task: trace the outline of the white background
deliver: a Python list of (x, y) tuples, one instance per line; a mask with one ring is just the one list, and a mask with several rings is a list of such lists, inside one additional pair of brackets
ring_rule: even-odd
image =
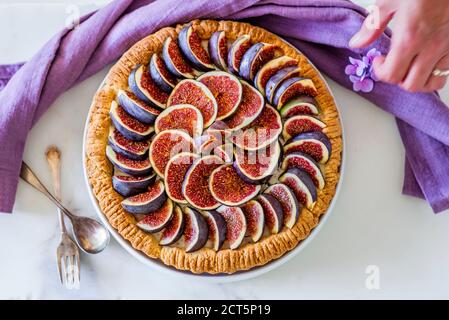
[[(106, 251), (96, 256), (82, 255), (82, 275), (81, 290), (69, 292), (60, 286), (54, 260), (56, 247), (59, 241), (55, 208), (43, 197), (29, 186), (20, 181), (14, 215), (0, 215), (0, 298), (69, 298), (198, 299), (202, 298), (247, 299), (372, 298), (449, 298), (449, 232), (449, 212), (435, 215), (424, 201), (401, 195), (403, 175), (404, 152), (393, 118), (355, 94), (329, 81), (341, 111), (346, 135), (346, 174), (340, 196), (330, 217), (317, 236), (301, 253), (285, 265), (256, 279), (230, 284), (210, 284), (174, 279), (150, 269), (134, 259), (113, 240)], [(59, 146), (63, 153), (63, 202), (77, 213), (94, 216), (93, 207), (89, 202), (82, 174), (81, 150), (84, 124), (92, 96), (105, 74), (106, 69), (61, 96), (30, 133), (25, 152), (25, 159), (39, 175), (44, 183), (51, 185), (50, 176), (44, 157), (45, 150), (50, 143)], [(87, 12), (108, 1), (0, 1), (0, 63), (10, 63), (29, 59), (55, 32), (62, 28), (73, 7), (67, 6), (76, 2), (82, 12)], [(378, 266), (380, 274), (380, 289), (369, 289), (366, 285), (366, 270), (371, 265)], [(443, 99), (449, 103), (449, 87), (442, 92)]]

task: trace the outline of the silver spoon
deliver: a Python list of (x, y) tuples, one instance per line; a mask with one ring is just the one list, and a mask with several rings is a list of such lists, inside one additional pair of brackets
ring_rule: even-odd
[(96, 220), (88, 217), (80, 217), (73, 214), (64, 207), (45, 187), (25, 162), (22, 162), (20, 177), (46, 196), (71, 220), (76, 241), (82, 250), (88, 253), (95, 254), (104, 250), (108, 245), (110, 238), (109, 233), (105, 227)]

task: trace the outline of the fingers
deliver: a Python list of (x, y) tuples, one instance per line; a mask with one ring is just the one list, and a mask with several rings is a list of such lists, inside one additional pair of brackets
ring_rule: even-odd
[[(441, 89), (446, 85), (448, 77), (446, 76), (436, 76), (432, 74), (431, 74), (424, 88), (424, 91), (429, 92), (436, 91)], [(432, 71), (436, 68), (437, 68), (441, 70), (445, 70), (449, 69), (449, 54), (445, 56), (436, 64)]]
[(436, 53), (427, 52), (422, 52), (416, 57), (412, 63), (408, 73), (405, 78), (400, 84), (402, 88), (410, 92), (423, 92), (426, 86), (427, 81), (432, 75), (432, 73), (439, 59), (433, 55)]

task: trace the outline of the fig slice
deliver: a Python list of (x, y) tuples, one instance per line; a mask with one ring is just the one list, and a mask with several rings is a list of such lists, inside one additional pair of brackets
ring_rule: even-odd
[(130, 175), (135, 176), (146, 176), (150, 174), (152, 170), (151, 164), (148, 158), (143, 160), (134, 160), (127, 158), (122, 155), (115, 152), (113, 150), (110, 146), (106, 146), (106, 155), (110, 162), (117, 168), (123, 172)]
[(264, 192), (273, 196), (278, 200), (281, 205), (283, 211), (284, 223), (285, 226), (291, 229), (296, 223), (299, 217), (301, 209), (300, 204), (292, 190), (284, 184), (280, 183), (269, 186), (270, 187)]
[(193, 29), (193, 25), (189, 24), (183, 28), (180, 32), (178, 36), (178, 43), (181, 50), (185, 57), (197, 68), (201, 70), (205, 70), (214, 69), (214, 65), (212, 64), (208, 53), (206, 49), (202, 47), (202, 40), (197, 33)]
[(261, 67), (254, 78), (254, 83), (256, 88), (265, 96), (265, 88), (268, 81), (275, 73), (284, 68), (298, 65), (298, 61), (295, 59), (284, 55), (273, 59), (269, 61)]
[(266, 43), (256, 43), (249, 48), (244, 54), (241, 61), (239, 69), (239, 73), (241, 77), (247, 80), (253, 80), (256, 74), (263, 65), (274, 58), (279, 56), (283, 54), (283, 51), (278, 46)]
[(273, 103), (273, 101), (274, 95), (277, 89), (282, 82), (293, 77), (295, 77), (299, 76), (300, 72), (300, 68), (296, 66), (291, 66), (293, 67), (287, 67), (282, 69), (278, 71), (272, 76), (269, 78), (266, 84), (265, 89), (265, 95), (269, 103)]
[(234, 147), (232, 143), (227, 143), (216, 147), (213, 149), (213, 153), (218, 156), (226, 163), (232, 163), (233, 161), (233, 159)]
[(156, 118), (160, 113), (160, 111), (144, 103), (139, 99), (132, 92), (124, 90), (119, 90), (117, 96), (117, 100), (120, 105), (127, 113), (135, 118), (139, 121), (146, 124), (153, 124)]
[(134, 214), (148, 214), (152, 213), (161, 208), (166, 201), (167, 197), (165, 193), (164, 184), (161, 180), (159, 180), (149, 187), (147, 191), (143, 193), (124, 199), (121, 204), (124, 209), (128, 212)]
[(218, 167), (224, 163), (218, 156), (210, 155), (195, 160), (186, 173), (182, 187), (183, 194), (188, 203), (194, 207), (201, 210), (211, 210), (216, 208), (220, 205), (213, 197), (209, 189), (209, 178), (212, 172)]
[(189, 136), (186, 132), (178, 130), (167, 130), (163, 131), (156, 135), (150, 145), (149, 154), (149, 158), (152, 166), (155, 171), (160, 177), (164, 177), (165, 169), (167, 164), (172, 157), (179, 153), (184, 152), (192, 152), (194, 149), (194, 142), (193, 138)]
[(192, 68), (185, 60), (177, 43), (169, 36), (164, 42), (162, 52), (162, 58), (167, 68), (172, 74), (174, 76), (178, 78), (187, 78), (192, 79), (198, 75), (198, 71)]
[(284, 152), (287, 154), (294, 152), (302, 152), (309, 155), (316, 161), (321, 164), (326, 163), (329, 159), (332, 150), (330, 141), (324, 133), (316, 131), (317, 132), (309, 132), (300, 134), (289, 140), (284, 146)]
[(192, 137), (196, 137), (201, 135), (203, 130), (203, 118), (200, 111), (195, 107), (191, 105), (187, 104), (180, 104), (171, 106), (164, 110), (158, 117), (154, 125), (156, 134), (162, 131), (173, 129), (181, 130), (186, 132)]
[(240, 104), (235, 113), (231, 116), (223, 121), (225, 128), (234, 131), (241, 129), (247, 126), (257, 118), (261, 114), (264, 107), (264, 99), (261, 93), (246, 82), (242, 81), (242, 86), (243, 90), (242, 99)]
[(198, 153), (204, 156), (212, 154), (215, 147), (222, 145), (224, 142), (222, 138), (219, 134), (207, 132), (197, 139), (196, 140), (196, 144)]
[(200, 76), (197, 80), (205, 85), (212, 93), (217, 103), (217, 107), (218, 107), (216, 120), (221, 120), (229, 117), (236, 111), (241, 101), (243, 92), (242, 84), (240, 82), (234, 75), (221, 71), (210, 71)]
[(253, 242), (258, 242), (261, 238), (263, 234), (264, 229), (265, 221), (264, 211), (262, 205), (256, 200), (250, 200), (241, 207), (246, 219), (247, 225), (247, 230), (246, 235), (250, 237)]
[(133, 70), (129, 76), (128, 81), (128, 85), (131, 90), (138, 98), (151, 105), (160, 108), (165, 109), (168, 98), (168, 93), (160, 89), (158, 85), (154, 81), (145, 66), (139, 65)]
[(150, 233), (155, 233), (160, 231), (166, 227), (169, 223), (173, 216), (174, 211), (173, 207), (173, 203), (170, 199), (166, 199), (166, 200), (160, 208), (154, 211), (136, 224), (138, 227), (143, 230)]
[(128, 139), (124, 136), (115, 128), (112, 125), (109, 130), (108, 143), (116, 153), (133, 160), (143, 160), (148, 157), (149, 141), (135, 141)]
[(209, 40), (208, 45), (209, 54), (212, 61), (216, 67), (223, 70), (227, 70), (227, 66), (226, 61), (228, 53), (228, 48), (227, 39), (224, 31), (217, 31), (212, 34)]
[(156, 84), (164, 91), (169, 93), (176, 85), (177, 81), (175, 77), (170, 73), (164, 61), (158, 54), (154, 53), (151, 58), (148, 68), (150, 72), (151, 77)]
[(304, 171), (296, 168), (291, 168), (286, 172), (279, 178), (279, 182), (280, 182), (288, 186), (294, 193), (298, 201), (309, 209), (313, 208), (314, 205), (317, 199), (317, 190), (312, 180), (308, 174)]
[(184, 240), (186, 245), (185, 252), (193, 252), (198, 250), (202, 248), (206, 243), (208, 239), (209, 232), (208, 231), (208, 226), (203, 216), (197, 211), (186, 206), (184, 209), (185, 216), (184, 217), (185, 221), (184, 236)]
[(303, 114), (315, 116), (319, 114), (318, 104), (314, 98), (306, 95), (302, 95), (289, 101), (281, 108), (280, 113), (283, 119), (287, 119), (293, 116), (297, 115), (301, 115)]
[(228, 242), (230, 249), (237, 249), (241, 244), (243, 240), (246, 233), (247, 225), (245, 216), (241, 208), (235, 207), (221, 206), (217, 210), (226, 222), (226, 241)]
[(238, 132), (232, 136), (232, 142), (238, 147), (245, 150), (257, 150), (268, 146), (277, 140), (282, 131), (282, 120), (279, 113), (274, 108), (267, 104), (263, 109), (262, 113), (246, 128)]
[(305, 132), (322, 131), (326, 126), (326, 124), (320, 120), (312, 116), (308, 115), (297, 115), (287, 119), (284, 123), (284, 127), (282, 133), (285, 140), (288, 140), (293, 137)]
[(227, 227), (226, 226), (226, 222), (222, 216), (218, 212), (214, 211), (205, 211), (204, 214), (205, 219), (208, 225), (209, 233), (209, 239), (212, 243), (212, 248), (216, 251), (220, 250), (226, 238)]
[(150, 175), (141, 177), (135, 177), (127, 175), (119, 174), (113, 175), (112, 180), (113, 188), (121, 195), (125, 197), (129, 197), (141, 193), (145, 192), (150, 185), (154, 183), (156, 175), (153, 171)]
[(128, 139), (136, 141), (143, 141), (148, 139), (154, 131), (154, 127), (151, 125), (142, 123), (125, 112), (125, 110), (121, 107), (114, 101), (112, 101), (110, 111), (110, 115), (112, 122), (115, 127), (122, 135)]
[(193, 153), (187, 152), (183, 152), (176, 155), (169, 160), (166, 166), (165, 171), (164, 179), (165, 185), (165, 189), (168, 196), (174, 201), (178, 203), (187, 203), (182, 191), (182, 185), (185, 177), (188, 170), (192, 164), (199, 156)]
[(173, 211), (173, 215), (171, 219), (164, 229), (162, 233), (161, 238), (159, 242), (160, 245), (165, 246), (171, 245), (178, 241), (182, 235), (184, 231), (185, 222), (184, 215), (180, 207), (175, 206)]
[(286, 80), (281, 83), (276, 90), (273, 97), (273, 103), (278, 110), (282, 108), (286, 102), (301, 95), (309, 95), (313, 97), (317, 96), (318, 93), (312, 80), (304, 78), (298, 77), (294, 77)]
[(245, 53), (251, 46), (251, 41), (250, 36), (245, 34), (237, 38), (232, 44), (229, 49), (228, 54), (228, 68), (229, 72), (235, 74), (239, 73), (240, 66), (242, 58)]
[(199, 109), (202, 115), (204, 128), (209, 127), (216, 119), (218, 107), (215, 98), (209, 89), (202, 83), (194, 80), (186, 79), (177, 84), (177, 85), (173, 90), (168, 100), (167, 106), (171, 106), (181, 104), (189, 104), (194, 106)]
[(268, 180), (278, 167), (281, 153), (281, 148), (278, 142), (275, 142), (266, 148), (261, 149), (257, 151), (246, 151), (236, 147), (234, 166), (240, 177), (246, 182), (253, 184), (261, 184)]
[(209, 188), (212, 195), (218, 202), (228, 206), (239, 206), (255, 197), (259, 192), (262, 186), (247, 183), (241, 178), (232, 164), (224, 164), (217, 168), (210, 174), (209, 183)]
[(296, 168), (301, 169), (309, 174), (315, 185), (319, 189), (323, 189), (325, 185), (325, 180), (322, 172), (319, 166), (312, 157), (304, 153), (300, 152), (293, 152), (286, 155), (283, 160), (282, 165), (282, 169), (287, 170), (291, 168)]
[(261, 194), (257, 199), (261, 205), (263, 209), (265, 218), (265, 223), (267, 227), (272, 234), (276, 234), (280, 232), (283, 226), (284, 216), (282, 207), (280, 203), (273, 195), (269, 194)]

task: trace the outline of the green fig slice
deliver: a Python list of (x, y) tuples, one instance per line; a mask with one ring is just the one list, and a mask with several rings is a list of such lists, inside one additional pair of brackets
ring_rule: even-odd
[(202, 83), (194, 80), (187, 79), (178, 83), (177, 85), (173, 90), (167, 102), (167, 106), (171, 106), (181, 104), (189, 104), (199, 109), (202, 115), (204, 128), (209, 127), (216, 119), (218, 107), (215, 98), (209, 89)]
[(163, 178), (164, 176), (166, 166), (170, 159), (177, 154), (183, 152), (192, 152), (194, 149), (194, 142), (193, 138), (189, 136), (186, 132), (178, 130), (167, 130), (163, 131), (156, 135), (150, 145), (149, 154), (149, 158), (152, 166), (155, 171), (159, 176)]
[(128, 212), (134, 214), (149, 214), (154, 212), (159, 209), (163, 205), (167, 198), (165, 193), (164, 184), (163, 182), (159, 180), (149, 187), (147, 191), (143, 193), (124, 199), (121, 204), (124, 209)]
[(187, 172), (182, 186), (183, 194), (188, 203), (194, 207), (201, 210), (211, 210), (217, 208), (220, 204), (212, 195), (209, 186), (209, 178), (214, 170), (224, 163), (218, 156), (210, 155), (195, 160)]
[(293, 152), (286, 155), (283, 160), (282, 165), (282, 170), (287, 170), (291, 168), (296, 168), (301, 169), (309, 174), (315, 185), (319, 189), (323, 189), (325, 185), (325, 181), (324, 176), (319, 166), (312, 157), (304, 153), (300, 152)]
[(226, 222), (226, 241), (228, 242), (230, 249), (237, 249), (241, 244), (245, 236), (247, 227), (246, 220), (245, 216), (241, 208), (235, 207), (222, 206), (216, 210), (219, 212)]
[(204, 217), (197, 211), (188, 207), (184, 207), (185, 218), (184, 241), (186, 245), (185, 251), (189, 253), (196, 251), (204, 247), (208, 239), (209, 232), (208, 231), (208, 226), (206, 222)]
[(155, 83), (150, 74), (145, 66), (141, 65), (135, 68), (131, 73), (129, 77), (128, 82), (129, 87), (134, 94), (140, 99), (147, 103), (159, 108), (164, 109), (166, 105), (168, 98), (168, 93), (164, 91)]
[(218, 108), (216, 120), (221, 120), (229, 117), (236, 111), (241, 101), (243, 92), (242, 84), (240, 82), (234, 75), (221, 71), (210, 71), (200, 76), (197, 80), (205, 85), (212, 93), (217, 103)]
[(180, 104), (171, 106), (164, 110), (157, 118), (154, 125), (156, 134), (162, 131), (173, 129), (181, 130), (186, 132), (192, 137), (196, 137), (201, 135), (203, 130), (203, 118), (200, 111), (195, 107), (191, 105), (187, 104)]
[(244, 54), (240, 64), (239, 73), (241, 77), (247, 80), (253, 80), (256, 74), (263, 65), (274, 58), (279, 56), (283, 54), (282, 49), (275, 45), (266, 43), (256, 43), (249, 48)]
[(175, 205), (172, 218), (163, 230), (161, 238), (159, 242), (160, 245), (165, 246), (171, 245), (178, 241), (182, 235), (184, 231), (185, 222), (184, 215), (180, 207), (176, 206)]
[(262, 66), (256, 75), (254, 79), (254, 83), (257, 89), (265, 96), (265, 88), (268, 81), (276, 72), (284, 68), (292, 66), (297, 66), (298, 62), (296, 59), (284, 55), (271, 60)]
[(292, 190), (284, 184), (279, 183), (270, 186), (269, 188), (265, 190), (265, 193), (269, 194), (273, 196), (278, 200), (282, 207), (284, 220), (284, 225), (291, 229), (296, 223), (299, 217), (299, 214), (301, 210), (300, 204)]
[(263, 208), (261, 204), (256, 200), (250, 200), (241, 207), (246, 219), (247, 225), (247, 230), (246, 235), (250, 237), (253, 242), (258, 242), (261, 238), (264, 232), (265, 218)]
[(143, 230), (150, 233), (155, 233), (160, 231), (166, 227), (169, 223), (173, 216), (174, 208), (173, 202), (170, 199), (166, 199), (165, 203), (157, 210), (148, 215), (142, 220), (137, 223), (138, 227)]
[(317, 96), (318, 93), (312, 80), (304, 78), (298, 77), (293, 77), (282, 82), (276, 90), (275, 94), (274, 92), (273, 103), (279, 111), (288, 101), (301, 95), (309, 95), (313, 97)]
[(232, 136), (232, 142), (239, 148), (252, 151), (264, 148), (271, 144), (277, 140), (282, 131), (282, 120), (279, 113), (274, 108), (267, 104), (263, 109), (262, 113), (246, 128), (238, 132)]
[(128, 139), (136, 141), (143, 141), (148, 139), (154, 131), (154, 127), (151, 125), (143, 123), (131, 116), (121, 107), (114, 101), (112, 101), (110, 109), (110, 116), (115, 128), (125, 137)]
[(255, 197), (261, 189), (261, 186), (247, 183), (241, 178), (235, 169), (232, 164), (225, 164), (215, 169), (210, 175), (209, 182), (209, 189), (214, 199), (223, 204), (229, 206), (239, 206)]
[(238, 74), (239, 72), (241, 62), (242, 58), (245, 53), (251, 46), (251, 40), (249, 35), (242, 35), (233, 42), (230, 47), (228, 53), (228, 68), (230, 73)]
[(212, 248), (216, 251), (220, 250), (226, 238), (227, 227), (226, 226), (226, 222), (222, 216), (218, 212), (214, 211), (205, 211), (204, 214), (205, 219), (208, 225), (209, 231), (209, 239), (212, 243)]
[(293, 116), (298, 115), (303, 115), (303, 114), (315, 116), (319, 114), (319, 110), (317, 101), (312, 97), (306, 95), (302, 95), (289, 101), (284, 105), (280, 111), (280, 113), (283, 119), (287, 119)]
[(188, 152), (184, 152), (176, 155), (169, 160), (166, 166), (165, 171), (165, 180), (164, 178), (165, 185), (165, 189), (168, 196), (174, 201), (178, 203), (187, 203), (182, 191), (182, 186), (183, 182), (188, 170), (192, 164), (199, 156), (193, 153)]
[(288, 140), (293, 137), (305, 132), (322, 131), (326, 126), (326, 124), (320, 120), (312, 116), (306, 115), (297, 115), (288, 119), (284, 122), (284, 126), (282, 134), (285, 140)]
[(126, 157), (120, 154), (115, 152), (110, 146), (106, 146), (106, 155), (110, 162), (117, 168), (124, 173), (134, 176), (145, 176), (149, 175), (152, 171), (152, 166), (149, 159), (139, 160), (133, 160)]
[(276, 234), (280, 232), (282, 228), (284, 219), (284, 215), (282, 207), (279, 201), (275, 197), (270, 194), (262, 194), (256, 199), (259, 201), (263, 208), (265, 219), (265, 223), (267, 227), (272, 234)]

